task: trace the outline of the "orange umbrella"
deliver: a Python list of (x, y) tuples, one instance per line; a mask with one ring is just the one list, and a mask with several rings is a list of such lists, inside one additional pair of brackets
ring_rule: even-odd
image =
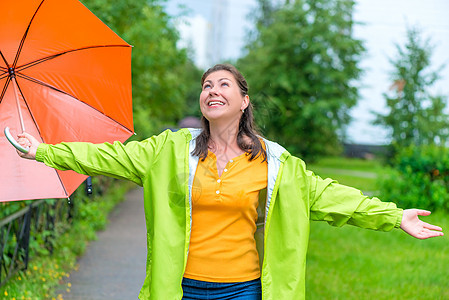
[[(131, 82), (131, 47), (104, 24), (77, 0), (21, 0), (19, 1), (0, 1), (0, 55), (0, 129), (10, 126), (12, 135), (25, 131), (39, 138), (46, 143), (68, 142), (73, 141), (102, 142), (125, 141), (133, 132)], [(0, 201), (51, 198), (67, 198), (87, 178), (72, 171), (57, 171), (37, 162), (21, 159), (3, 136), (0, 140)]]

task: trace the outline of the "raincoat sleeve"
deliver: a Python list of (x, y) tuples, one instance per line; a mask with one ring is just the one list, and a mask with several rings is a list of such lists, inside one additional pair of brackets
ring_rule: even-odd
[(341, 226), (345, 224), (353, 225), (364, 228), (383, 231), (389, 231), (400, 226), (402, 219), (402, 209), (398, 208), (394, 203), (381, 201), (377, 198), (372, 198), (365, 196), (357, 189), (342, 185), (331, 179), (322, 179), (311, 172), (307, 170), (307, 176), (309, 177), (311, 206), (310, 211), (312, 220), (326, 221), (333, 226)]
[(91, 176), (98, 175), (104, 175), (116, 178), (130, 180), (142, 186), (147, 171), (152, 165), (162, 150), (169, 133), (167, 131), (157, 136), (155, 136), (140, 142), (130, 142), (125, 145), (119, 142), (98, 144), (80, 142), (64, 143), (53, 145), (43, 143), (39, 145), (36, 155), (36, 160), (45, 163), (47, 166), (61, 170), (72, 170), (78, 173)]

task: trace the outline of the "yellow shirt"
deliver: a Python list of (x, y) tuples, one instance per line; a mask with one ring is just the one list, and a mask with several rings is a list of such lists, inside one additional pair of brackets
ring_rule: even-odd
[(230, 160), (225, 167), (221, 176), (218, 175), (215, 153), (210, 152), (204, 161), (199, 161), (193, 184), (192, 207), (192, 228), (188, 258), (184, 277), (198, 280), (216, 282), (238, 282), (256, 279), (260, 277), (259, 260), (254, 237), (256, 226), (259, 191), (267, 187), (267, 161), (263, 162), (262, 154), (251, 162), (248, 154), (244, 153)]

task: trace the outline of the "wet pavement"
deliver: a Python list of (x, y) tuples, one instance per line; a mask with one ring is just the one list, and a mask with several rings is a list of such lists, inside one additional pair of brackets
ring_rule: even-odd
[[(125, 200), (116, 206), (109, 216), (109, 222), (106, 229), (97, 234), (98, 239), (89, 243), (84, 255), (78, 260), (79, 268), (71, 273), (69, 278), (65, 280), (55, 295), (62, 294), (62, 298), (66, 300), (101, 300), (105, 299), (112, 300), (131, 300), (138, 299), (137, 297), (145, 277), (146, 247), (146, 232), (143, 202), (143, 189), (130, 190), (126, 196)], [(68, 283), (71, 283), (70, 292), (66, 291)]]

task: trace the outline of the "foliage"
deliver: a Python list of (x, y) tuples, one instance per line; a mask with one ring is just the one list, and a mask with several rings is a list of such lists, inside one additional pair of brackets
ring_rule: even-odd
[(133, 100), (135, 130), (137, 134), (136, 139), (143, 139), (161, 130), (165, 127), (172, 127), (183, 117), (186, 110), (191, 107), (186, 99), (192, 97), (192, 89), (199, 84), (198, 70), (189, 58), (186, 49), (177, 49), (177, 43), (180, 37), (172, 24), (170, 16), (165, 13), (162, 5), (163, 1), (129, 0), (106, 1), (102, 0), (82, 0), (85, 5), (124, 39), (133, 46), (132, 63)]
[(29, 202), (25, 201), (13, 201), (9, 202), (0, 202), (0, 220), (26, 207)]
[(433, 49), (429, 39), (423, 41), (419, 29), (407, 29), (407, 41), (404, 46), (396, 45), (397, 51), (396, 58), (390, 60), (394, 69), (391, 74), (392, 86), (392, 92), (384, 94), (389, 111), (386, 115), (378, 114), (375, 124), (379, 124), (391, 130), (392, 144), (397, 151), (402, 147), (406, 147), (413, 144), (417, 145), (434, 144), (445, 144), (449, 136), (449, 121), (448, 116), (444, 111), (447, 101), (446, 97), (439, 95), (432, 96), (429, 91), (433, 84), (439, 79), (438, 70), (430, 70)]
[(185, 116), (193, 116), (199, 118), (202, 116), (201, 111), (199, 105), (199, 95), (201, 91), (201, 86), (200, 81), (203, 72), (194, 65), (189, 62), (184, 69), (188, 77), (185, 78), (185, 85), (187, 89), (185, 95), (186, 107), (184, 113)]
[(411, 145), (399, 152), (396, 158), (394, 168), (384, 174), (380, 179), (380, 192), (383, 198), (396, 203), (405, 208), (421, 208), (431, 210), (442, 210), (449, 211), (449, 149), (443, 146), (430, 145), (416, 146)]
[(259, 126), (267, 137), (275, 139), (294, 153), (309, 159), (325, 154), (339, 152), (341, 146), (339, 140), (344, 137), (343, 128), (350, 121), (349, 109), (357, 103), (358, 91), (354, 83), (361, 73), (358, 63), (364, 50), (361, 41), (352, 38), (352, 28), (353, 24), (351, 16), (354, 2), (349, 0), (340, 1), (326, 0), (306, 0), (274, 5), (267, 1), (260, 1), (262, 11), (259, 15), (256, 30), (246, 47), (247, 55), (238, 61), (238, 66), (248, 79), (251, 89), (250, 94), (256, 107), (255, 113)]
[[(54, 237), (51, 241), (53, 250), (51, 256), (47, 248), (45, 237), (50, 232), (33, 232), (30, 238), (30, 261), (27, 270), (16, 273), (4, 286), (0, 287), (0, 298), (5, 299), (50, 299), (53, 291), (65, 277), (69, 277), (69, 273), (76, 267), (76, 258), (83, 253), (89, 241), (96, 238), (96, 232), (106, 226), (108, 214), (116, 204), (122, 200), (125, 193), (131, 186), (127, 183), (104, 177), (95, 177), (94, 182), (94, 195), (90, 196), (85, 195), (84, 186), (78, 188), (71, 198), (73, 205), (73, 218), (69, 227), (66, 219), (59, 226), (66, 226), (66, 231), (53, 232)], [(56, 200), (64, 205), (68, 205), (67, 200)], [(70, 284), (65, 288), (70, 289)]]

